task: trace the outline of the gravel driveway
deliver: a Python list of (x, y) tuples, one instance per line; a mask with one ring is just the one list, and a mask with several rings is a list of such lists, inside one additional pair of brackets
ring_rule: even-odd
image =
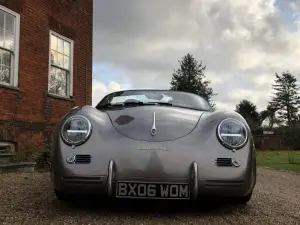
[(300, 224), (300, 175), (268, 169), (259, 169), (257, 183), (253, 197), (247, 206), (218, 205), (214, 204), (208, 205), (201, 205), (197, 207), (189, 207), (184, 204), (164, 204), (146, 203), (134, 203), (131, 201), (110, 201), (98, 199), (91, 199), (87, 201), (77, 201), (70, 204), (60, 202), (55, 198), (51, 187), (48, 173), (19, 174), (0, 174), (0, 224), (26, 224), (30, 225), (37, 224), (144, 224), (173, 224), (245, 224), (281, 224), (285, 225), (292, 224)]

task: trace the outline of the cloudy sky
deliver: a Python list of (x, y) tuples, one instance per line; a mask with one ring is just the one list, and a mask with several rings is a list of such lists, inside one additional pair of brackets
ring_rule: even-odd
[(94, 0), (93, 94), (93, 106), (106, 94), (116, 90), (131, 88), (169, 88), (173, 70), (179, 67), (178, 61), (189, 51), (198, 61), (202, 61), (207, 67), (205, 75), (212, 81), (211, 85), (218, 95), (214, 97), (217, 108), (234, 109), (236, 104), (243, 98), (251, 100), (257, 105), (259, 110), (265, 107), (271, 94), (271, 85), (274, 79), (274, 74), (289, 70), (293, 74), (300, 80), (300, 0), (157, 0)]

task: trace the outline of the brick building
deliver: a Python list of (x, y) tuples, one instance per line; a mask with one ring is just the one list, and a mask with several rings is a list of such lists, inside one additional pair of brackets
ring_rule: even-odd
[(52, 132), (57, 123), (71, 107), (91, 104), (92, 100), (92, 40), (93, 0), (0, 0), (0, 150), (10, 146), (17, 151), (42, 149), (51, 143)]

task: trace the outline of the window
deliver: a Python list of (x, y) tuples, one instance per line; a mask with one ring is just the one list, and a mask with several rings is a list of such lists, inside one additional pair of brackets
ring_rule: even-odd
[(8, 153), (12, 153), (15, 152), (15, 144), (10, 142), (6, 142), (6, 141), (4, 142), (0, 141), (0, 154)]
[(12, 86), (18, 86), (18, 71), (19, 49), (19, 38), (20, 18), (19, 14), (16, 13), (0, 5), (0, 84)]
[(73, 88), (72, 86), (73, 84), (73, 41), (70, 40), (50, 30), (50, 50), (49, 83), (48, 87), (49, 89), (49, 93), (55, 95), (63, 97), (68, 97), (72, 96)]

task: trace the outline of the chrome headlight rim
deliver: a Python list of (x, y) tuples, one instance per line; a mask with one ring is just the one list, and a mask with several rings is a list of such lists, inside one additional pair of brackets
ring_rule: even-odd
[[(227, 119), (223, 119), (218, 125), (217, 130), (217, 136), (222, 145), (227, 148), (231, 150), (238, 150), (244, 147), (246, 144), (249, 138), (249, 134), (247, 129), (245, 125), (240, 121), (238, 119), (232, 118), (225, 118)], [(223, 140), (221, 135), (220, 130), (223, 124), (231, 121), (240, 125), (245, 131), (245, 136), (244, 141), (240, 144), (236, 146), (233, 146), (229, 144), (225, 141)]]
[[(78, 146), (83, 144), (90, 138), (92, 131), (92, 126), (90, 121), (87, 117), (80, 115), (75, 115), (66, 119), (62, 126), (61, 127), (60, 131), (60, 135), (65, 144), (69, 145), (70, 146)], [(66, 135), (64, 131), (65, 131), (65, 126), (73, 119), (75, 119), (78, 118), (82, 120), (87, 123), (88, 129), (88, 130), (85, 136), (82, 140), (75, 142), (69, 141), (67, 137), (64, 135)]]

